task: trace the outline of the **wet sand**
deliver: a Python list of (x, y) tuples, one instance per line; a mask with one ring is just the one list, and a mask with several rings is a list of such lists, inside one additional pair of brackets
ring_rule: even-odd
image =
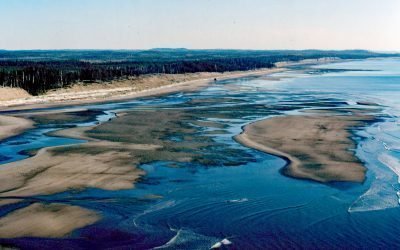
[(2, 140), (19, 134), (28, 129), (33, 127), (33, 121), (24, 118), (9, 116), (0, 115), (0, 140)]
[(344, 114), (331, 111), (323, 111), (313, 114), (290, 116), (283, 116), (275, 117), (253, 123), (246, 126), (241, 134), (235, 137), (236, 140), (244, 145), (285, 159), (288, 163), (281, 172), (286, 175), (297, 178), (306, 179), (322, 182), (347, 181), (354, 182), (363, 182), (365, 178), (366, 169), (356, 157), (352, 151), (355, 147), (355, 143), (350, 139), (351, 135), (350, 129), (363, 126), (368, 122), (374, 121), (374, 117), (358, 110), (354, 110), (351, 114), (344, 115)]
[(54, 204), (45, 205), (45, 204), (36, 203), (13, 212), (4, 217), (0, 218), (0, 238), (36, 237), (63, 237), (69, 234), (74, 229), (83, 227), (94, 223), (101, 218), (97, 213), (80, 207), (54, 203)]
[[(143, 170), (136, 168), (139, 160), (129, 153), (130, 150), (143, 151), (149, 150), (153, 151), (159, 147), (155, 145), (121, 143), (94, 139), (86, 136), (85, 132), (94, 127), (78, 127), (59, 131), (53, 135), (73, 137), (72, 138), (88, 140), (85, 144), (77, 146), (67, 146), (44, 148), (38, 151), (35, 156), (24, 160), (2, 165), (0, 172), (0, 206), (19, 202), (31, 197), (39, 195), (46, 195), (75, 190), (82, 190), (90, 187), (111, 190), (131, 189), (139, 178), (145, 174)], [(97, 213), (77, 206), (62, 205), (49, 201), (48, 205), (36, 204), (15, 211), (0, 218), (0, 237), (4, 238), (27, 237), (62, 237), (77, 229), (93, 223), (102, 218)], [(59, 115), (60, 120), (69, 116)]]
[(129, 153), (133, 150), (143, 151), (159, 149), (159, 146), (155, 145), (136, 143), (123, 143), (104, 140), (100, 140), (90, 137), (85, 134), (87, 131), (95, 128), (95, 127), (80, 127), (61, 130), (53, 134), (53, 136), (64, 136), (77, 139), (88, 140), (88, 142), (82, 145), (53, 147), (40, 149), (35, 156), (23, 160), (2, 165), (0, 172), (0, 204), (5, 204), (12, 203), (20, 199), (31, 196), (52, 194), (69, 190), (82, 189), (90, 187), (111, 190), (127, 189), (133, 188), (134, 184), (145, 172), (135, 167), (138, 162), (136, 158)]
[[(146, 173), (137, 167), (141, 163), (159, 160), (171, 160), (183, 162), (191, 161), (196, 155), (192, 153), (183, 153), (178, 150), (183, 147), (196, 151), (196, 148), (208, 146), (204, 139), (199, 142), (186, 138), (185, 142), (175, 143), (165, 139), (172, 133), (190, 133), (191, 129), (181, 123), (191, 116), (180, 111), (149, 111), (147, 112), (132, 112), (121, 115), (111, 121), (97, 126), (69, 128), (52, 133), (53, 136), (59, 136), (87, 140), (85, 144), (44, 148), (38, 151), (35, 156), (23, 160), (2, 165), (0, 172), (0, 205), (5, 205), (20, 202), (35, 196), (56, 194), (61, 192), (97, 188), (107, 190), (118, 190), (134, 188), (134, 184)], [(50, 200), (47, 206), (38, 205), (28, 208), (18, 209), (0, 219), (0, 237), (20, 237), (24, 236), (53, 237), (61, 236), (74, 230), (98, 220), (100, 217), (78, 207), (58, 209), (51, 209), (54, 204)], [(60, 114), (51, 116), (55, 123), (76, 118), (79, 114), (70, 113)], [(47, 122), (49, 117), (42, 114), (35, 118), (38, 122)], [(26, 228), (20, 228), (24, 220), (28, 221)], [(36, 219), (27, 219), (27, 217), (38, 218), (44, 223), (37, 223)], [(52, 229), (41, 230), (46, 225)], [(70, 218), (63, 227), (66, 218)], [(88, 220), (81, 219), (87, 215)]]

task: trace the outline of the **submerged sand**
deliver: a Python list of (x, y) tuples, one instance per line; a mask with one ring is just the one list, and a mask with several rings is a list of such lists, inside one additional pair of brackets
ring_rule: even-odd
[(292, 177), (312, 180), (320, 182), (346, 181), (357, 182), (363, 182), (365, 178), (366, 169), (354, 154), (355, 143), (350, 139), (351, 135), (349, 129), (362, 126), (362, 125), (373, 120), (373, 116), (366, 115), (362, 112), (356, 111), (349, 115), (345, 115), (327, 111), (323, 111), (316, 114), (276, 117), (260, 121), (247, 125), (242, 133), (234, 138), (239, 142), (249, 147), (284, 158), (288, 163), (283, 170), (284, 174)]

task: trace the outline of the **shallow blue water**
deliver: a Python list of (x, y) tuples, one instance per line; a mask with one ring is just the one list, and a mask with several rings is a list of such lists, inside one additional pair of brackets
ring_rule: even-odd
[[(216, 142), (240, 150), (240, 154), (231, 156), (235, 160), (247, 157), (247, 163), (232, 167), (218, 165), (218, 156), (213, 155), (216, 166), (204, 166), (192, 163), (156, 162), (140, 166), (148, 173), (132, 190), (110, 191), (91, 189), (78, 192), (66, 192), (48, 196), (32, 197), (32, 201), (54, 201), (82, 206), (101, 212), (104, 218), (94, 225), (75, 231), (71, 237), (64, 239), (25, 239), (1, 240), (21, 247), (38, 248), (52, 248), (61, 246), (79, 248), (105, 248), (114, 247), (144, 249), (157, 247), (171, 249), (208, 249), (215, 243), (227, 237), (233, 244), (229, 247), (238, 249), (268, 248), (398, 248), (400, 244), (397, 227), (400, 221), (400, 213), (397, 194), (399, 177), (394, 173), (399, 170), (400, 148), (399, 124), (400, 74), (400, 59), (355, 61), (321, 66), (326, 68), (347, 69), (369, 69), (375, 71), (350, 71), (311, 75), (295, 71), (275, 74), (282, 81), (272, 81), (267, 78), (247, 78), (218, 82), (199, 92), (174, 94), (162, 97), (146, 98), (118, 103), (90, 105), (79, 107), (114, 112), (124, 110), (159, 109), (185, 109), (197, 114), (216, 112), (236, 112), (233, 119), (212, 118), (227, 125), (225, 134), (208, 135)], [(334, 183), (327, 185), (284, 177), (278, 172), (285, 164), (284, 160), (239, 145), (231, 137), (241, 132), (242, 125), (273, 115), (294, 114), (301, 108), (318, 108), (357, 107), (357, 101), (373, 101), (386, 105), (382, 120), (363, 130), (354, 131), (354, 138), (358, 143), (356, 154), (369, 168), (367, 182), (360, 184)], [(18, 153), (21, 149), (83, 142), (69, 139), (48, 137), (43, 133), (48, 128), (38, 128), (1, 143), (0, 154), (10, 157), (2, 162), (21, 159)], [(192, 99), (228, 98), (224, 101), (191, 104)], [(17, 207), (29, 205), (29, 201), (22, 204), (2, 207), (0, 211), (3, 215)], [(25, 141), (27, 146), (9, 145), (13, 142)], [(212, 128), (199, 128), (199, 133), (205, 133)], [(99, 122), (107, 120), (112, 113), (107, 113)], [(170, 167), (171, 164), (179, 164), (180, 168)]]

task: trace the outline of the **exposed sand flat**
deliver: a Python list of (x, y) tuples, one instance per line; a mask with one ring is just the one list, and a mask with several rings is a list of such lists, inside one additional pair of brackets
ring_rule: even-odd
[[(142, 170), (135, 168), (135, 161), (128, 152), (121, 152), (118, 147), (107, 145), (98, 144), (94, 142), (85, 144), (81, 150), (83, 153), (71, 152), (54, 152), (55, 148), (45, 148), (40, 150), (36, 156), (24, 160), (3, 165), (0, 171), (0, 199), (3, 197), (0, 204), (6, 204), (14, 201), (3, 198), (7, 197), (25, 197), (39, 195), (52, 194), (72, 189), (81, 189), (89, 187), (111, 190), (126, 189), (133, 188), (135, 182), (139, 177), (145, 173)], [(59, 150), (66, 151), (66, 147)], [(144, 146), (144, 150), (149, 149)]]
[(284, 158), (288, 161), (288, 165), (283, 169), (283, 173), (293, 177), (313, 180), (321, 182), (344, 181), (363, 182), (365, 178), (365, 174), (366, 170), (350, 150), (354, 148), (355, 144), (350, 138), (349, 128), (353, 127), (362, 126), (364, 122), (372, 121), (374, 117), (355, 112), (353, 115), (340, 115), (337, 113), (327, 111), (321, 114), (294, 116), (275, 117), (250, 124), (244, 128), (243, 132), (234, 139), (249, 147)]
[(100, 219), (100, 215), (95, 212), (80, 207), (54, 203), (47, 205), (37, 203), (15, 211), (0, 219), (0, 238), (36, 237), (62, 237), (74, 230), (94, 223)]
[(69, 147), (65, 146), (41, 149), (35, 156), (24, 160), (2, 165), (0, 172), (0, 200), (0, 204), (7, 204), (19, 201), (15, 199), (3, 199), (7, 197), (25, 197), (39, 195), (52, 194), (72, 189), (81, 189), (89, 187), (100, 188), (110, 190), (126, 189), (133, 188), (135, 181), (145, 173), (141, 170), (136, 168), (137, 159), (128, 152), (131, 150), (156, 150), (162, 146), (157, 145), (145, 144), (123, 143), (95, 139), (86, 136), (85, 132), (94, 128), (90, 127), (77, 127), (58, 131), (52, 134), (55, 136), (66, 136), (71, 138), (88, 140), (89, 142), (79, 146), (79, 150), (69, 151)]
[(19, 134), (23, 132), (23, 131), (33, 127), (33, 121), (26, 119), (18, 117), (0, 115), (0, 140), (8, 138)]
[[(136, 181), (144, 174), (143, 170), (136, 168), (139, 160), (133, 152), (155, 151), (163, 146), (158, 145), (116, 142), (91, 138), (85, 134), (94, 127), (76, 127), (55, 132), (53, 135), (88, 140), (87, 143), (70, 147), (66, 146), (43, 148), (33, 157), (20, 161), (2, 165), (0, 172), (0, 205), (16, 203), (30, 196), (53, 194), (71, 190), (77, 190), (91, 187), (109, 190), (132, 189)], [(100, 219), (100, 215), (86, 209), (75, 206), (70, 206), (51, 203), (47, 205), (36, 204), (10, 213), (0, 219), (0, 237), (6, 238), (11, 237), (62, 237), (74, 230), (93, 223)], [(59, 114), (58, 119), (76, 118)]]
[(21, 108), (26, 109), (41, 107), (87, 103), (91, 103), (107, 101), (129, 99), (138, 97), (158, 95), (180, 91), (192, 90), (206, 85), (213, 81), (215, 78), (219, 80), (235, 78), (247, 76), (269, 74), (286, 70), (281, 67), (280, 68), (264, 69), (249, 71), (240, 71), (221, 73), (210, 73), (204, 72), (200, 73), (178, 74), (171, 75), (167, 74), (146, 75), (124, 80), (118, 80), (106, 83), (81, 84), (81, 83), (76, 84), (69, 88), (64, 88), (49, 92), (43, 95), (20, 98), (17, 96), (8, 100), (0, 100), (0, 106), (7, 110), (7, 107), (22, 106)]

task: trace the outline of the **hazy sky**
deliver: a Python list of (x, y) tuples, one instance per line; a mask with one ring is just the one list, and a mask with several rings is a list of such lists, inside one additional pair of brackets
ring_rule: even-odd
[(400, 50), (400, 0), (0, 0), (0, 49), (80, 49), (84, 48), (101, 49), (141, 49), (161, 47), (212, 48), (265, 49), (304, 49), (308, 48), (327, 49), (350, 49), (355, 48), (377, 50)]

